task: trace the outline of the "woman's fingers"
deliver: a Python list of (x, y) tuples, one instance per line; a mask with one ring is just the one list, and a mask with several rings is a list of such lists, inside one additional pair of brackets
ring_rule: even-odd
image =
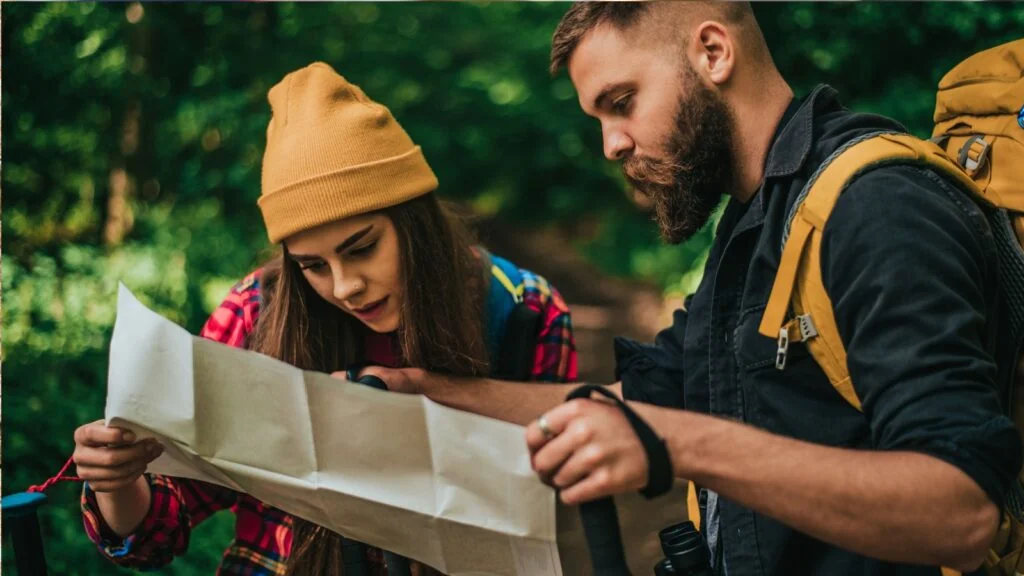
[(130, 446), (118, 448), (100, 448), (80, 447), (76, 452), (76, 468), (79, 477), (88, 482), (91, 488), (97, 492), (114, 492), (130, 486), (145, 472), (149, 464), (163, 452), (162, 446), (155, 442), (143, 441)]
[(109, 447), (77, 446), (73, 458), (77, 467), (110, 468), (118, 468), (140, 462), (147, 463), (158, 457), (163, 450), (161, 445), (154, 440), (146, 440), (125, 446)]
[(74, 438), (77, 445), (100, 447), (115, 444), (129, 444), (135, 441), (136, 437), (132, 431), (116, 427), (109, 427), (105, 425), (103, 420), (99, 420), (82, 426), (75, 430)]
[(109, 482), (133, 480), (145, 472), (148, 465), (147, 461), (141, 462), (133, 462), (117, 467), (99, 467), (81, 466), (77, 467), (78, 476), (82, 479), (91, 483), (100, 482)]
[(101, 493), (108, 493), (121, 491), (133, 485), (143, 473), (144, 469), (137, 474), (131, 476), (118, 478), (110, 480), (99, 480), (82, 478), (88, 482), (89, 486), (94, 492)]

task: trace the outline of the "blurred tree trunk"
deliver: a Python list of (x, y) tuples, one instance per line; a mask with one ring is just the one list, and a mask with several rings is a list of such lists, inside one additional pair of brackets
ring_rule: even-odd
[(126, 59), (128, 72), (125, 84), (125, 104), (120, 121), (119, 142), (111, 159), (108, 180), (109, 189), (103, 231), (103, 242), (108, 246), (119, 246), (131, 230), (134, 223), (132, 200), (138, 190), (139, 182), (145, 182), (150, 169), (151, 146), (141, 144), (148, 139), (147, 134), (142, 92), (149, 83), (142, 79), (148, 75), (150, 39), (151, 33), (142, 4), (133, 3), (126, 6), (125, 14), (128, 38)]

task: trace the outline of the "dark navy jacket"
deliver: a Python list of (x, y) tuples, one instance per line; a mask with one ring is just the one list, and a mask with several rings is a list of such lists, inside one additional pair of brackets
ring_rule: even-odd
[[(1000, 408), (990, 330), (997, 306), (998, 269), (992, 232), (982, 211), (960, 190), (927, 169), (905, 166), (880, 167), (856, 179), (841, 196), (825, 228), (822, 251), (823, 276), (848, 356), (848, 367), (864, 413), (847, 404), (801, 344), (791, 344), (785, 370), (775, 368), (776, 341), (757, 332), (779, 263), (785, 219), (808, 178), (830, 153), (856, 136), (879, 130), (905, 130), (887, 118), (844, 110), (834, 90), (821, 85), (800, 102), (793, 102), (778, 129), (766, 161), (764, 184), (747, 204), (731, 201), (720, 220), (700, 286), (652, 346), (619, 339), (616, 343), (619, 376), (627, 399), (693, 410), (738, 420), (781, 435), (830, 446), (921, 452), (953, 464), (972, 478), (999, 504), (1021, 465), (1021, 444), (1015, 427)], [(706, 490), (700, 490), (702, 521), (718, 574), (737, 576), (939, 575), (939, 568), (897, 565), (863, 557), (819, 541)]]

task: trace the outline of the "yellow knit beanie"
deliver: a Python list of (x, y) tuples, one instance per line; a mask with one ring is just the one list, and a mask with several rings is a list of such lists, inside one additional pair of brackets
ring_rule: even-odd
[(419, 146), (414, 144), (386, 107), (370, 100), (357, 85), (351, 84), (326, 64), (318, 62), (286, 75), (267, 95), (272, 111), (262, 169), (262, 194), (258, 201), (271, 243), (277, 243), (291, 235), (336, 220), (393, 206), (435, 190), (439, 185)]

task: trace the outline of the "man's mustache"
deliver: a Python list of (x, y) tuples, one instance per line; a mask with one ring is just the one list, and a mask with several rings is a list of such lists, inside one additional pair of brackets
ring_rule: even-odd
[(678, 165), (673, 162), (642, 156), (630, 156), (623, 161), (622, 168), (625, 176), (632, 186), (642, 193), (647, 194), (650, 188), (669, 188), (674, 186), (681, 169)]

